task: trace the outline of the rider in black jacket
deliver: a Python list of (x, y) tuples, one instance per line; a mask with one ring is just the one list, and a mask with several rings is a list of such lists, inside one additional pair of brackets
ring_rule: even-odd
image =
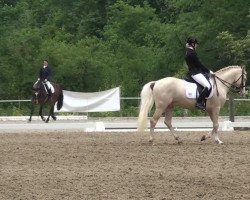
[(52, 87), (51, 83), (49, 82), (50, 80), (51, 74), (51, 70), (48, 64), (48, 61), (46, 60), (43, 61), (43, 66), (41, 68), (39, 72), (38, 79), (39, 80), (41, 80), (46, 88), (47, 92), (48, 92), (48, 96), (51, 97), (52, 95), (51, 87)]
[(45, 59), (43, 67), (41, 68), (39, 72), (39, 76), (40, 80), (45, 81), (49, 81), (50, 79), (51, 74), (51, 70), (49, 66), (48, 67), (48, 63)]
[(204, 110), (205, 110), (205, 106), (203, 102), (205, 102), (205, 98), (208, 96), (208, 92), (211, 88), (211, 86), (209, 82), (204, 75), (205, 74), (213, 74), (213, 72), (209, 70), (199, 61), (196, 51), (195, 51), (197, 47), (198, 43), (197, 39), (193, 38), (188, 38), (186, 45), (186, 54), (185, 59), (189, 69), (189, 72), (188, 72), (195, 81), (199, 84), (204, 87), (198, 98), (196, 103), (196, 107), (201, 109)]

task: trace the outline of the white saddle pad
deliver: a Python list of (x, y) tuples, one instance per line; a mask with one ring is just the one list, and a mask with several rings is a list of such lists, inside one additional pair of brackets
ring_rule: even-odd
[[(55, 90), (53, 86), (50, 82), (47, 82), (47, 84), (48, 86), (51, 91), (52, 94), (53, 92), (54, 94)], [(46, 87), (45, 88), (46, 90)]]
[[(194, 83), (188, 82), (184, 80), (183, 80), (185, 85), (186, 91), (186, 96), (187, 98), (196, 99), (196, 97), (199, 97), (199, 92), (197, 90), (197, 85)], [(210, 78), (210, 82), (212, 86), (212, 87), (211, 91), (208, 97), (206, 98), (208, 99), (212, 97), (213, 95), (213, 84)]]

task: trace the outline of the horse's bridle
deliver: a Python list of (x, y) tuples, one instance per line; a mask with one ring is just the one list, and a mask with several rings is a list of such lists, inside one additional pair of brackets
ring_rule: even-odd
[[(40, 85), (39, 86), (38, 90), (37, 88), (34, 94), (35, 95), (34, 100), (35, 98), (35, 104), (39, 104), (38, 95), (41, 90), (40, 87)], [(40, 102), (40, 104), (44, 104), (47, 103), (47, 102), (49, 99), (47, 95), (43, 102)], [(45, 88), (44, 84), (42, 83), (43, 82), (39, 83), (43, 85), (41, 87), (44, 87)]]
[[(235, 93), (239, 93), (246, 87), (244, 81), (244, 77), (246, 74), (245, 72), (244, 74), (244, 69), (246, 68), (242, 67), (241, 66), (242, 72), (242, 73), (238, 79), (232, 83), (230, 83), (222, 79), (214, 74), (215, 86), (216, 84), (217, 92), (217, 96), (219, 96), (218, 87), (217, 88), (216, 78), (223, 84), (230, 89), (231, 89), (231, 91)], [(241, 82), (240, 86), (236, 86), (235, 83), (239, 81), (241, 78)]]

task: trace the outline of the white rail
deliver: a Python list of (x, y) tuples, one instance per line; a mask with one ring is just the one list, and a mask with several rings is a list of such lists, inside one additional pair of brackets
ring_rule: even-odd
[[(29, 102), (32, 100), (0, 100), (0, 103), (4, 103), (19, 102)], [(126, 100), (138, 100), (141, 98), (139, 97), (122, 97), (119, 99)], [(234, 99), (234, 101), (250, 101), (250, 99)], [(225, 100), (230, 100), (228, 98)]]

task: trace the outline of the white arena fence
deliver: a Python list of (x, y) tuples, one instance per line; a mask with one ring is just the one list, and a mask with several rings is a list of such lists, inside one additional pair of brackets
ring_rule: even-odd
[[(47, 132), (49, 131), (74, 130), (88, 132), (137, 132), (137, 118), (108, 118), (88, 119), (82, 116), (58, 116), (58, 120), (55, 122), (45, 123), (41, 121), (38, 117), (31, 122), (33, 123), (27, 123), (28, 116), (21, 116), (17, 117), (0, 117), (0, 133), (7, 131), (13, 133), (18, 132), (16, 133), (31, 131)], [(212, 123), (209, 117), (173, 117), (173, 126), (176, 131), (205, 131), (207, 132), (212, 130)], [(219, 117), (219, 131), (228, 132), (235, 130), (250, 130), (250, 117), (237, 117), (237, 122), (232, 122), (228, 121), (225, 117)], [(165, 131), (163, 132), (169, 131), (163, 121), (165, 119), (161, 118), (155, 130), (159, 132)], [(149, 121), (148, 123), (148, 129), (149, 127)]]
[[(234, 116), (237, 116), (237, 113), (235, 113), (235, 108), (237, 103), (240, 102), (250, 102), (250, 99), (238, 99), (231, 98), (227, 99), (228, 104), (228, 108), (229, 114), (228, 114), (230, 121), (234, 121)], [(138, 101), (135, 103), (139, 108), (140, 101), (140, 97), (120, 97), (120, 100), (121, 102), (126, 101)], [(0, 103), (18, 103), (19, 107), (21, 107), (21, 104), (26, 102), (30, 102), (32, 100), (27, 100), (27, 99), (25, 100), (0, 100)], [(250, 109), (249, 111), (249, 117), (250, 115)], [(88, 116), (88, 112), (84, 112), (87, 114)], [(248, 112), (247, 110), (247, 114), (248, 116)]]
[[(68, 129), (77, 128), (81, 127), (85, 130), (90, 132), (93, 131), (112, 131), (116, 130), (125, 131), (136, 131), (137, 123), (136, 124), (137, 117), (117, 118), (96, 118), (94, 119), (88, 118), (88, 113), (83, 113), (75, 115), (64, 114), (62, 113), (56, 118), (60, 121), (61, 120), (71, 121), (71, 125), (66, 126), (63, 127), (64, 129), (68, 127)], [(173, 120), (173, 126), (178, 130), (187, 130), (198, 131), (202, 130), (204, 131), (212, 129), (212, 123), (209, 117), (175, 117)], [(224, 116), (220, 117), (220, 130), (225, 131), (230, 131), (236, 129), (250, 129), (250, 116), (239, 116), (235, 115), (234, 109), (235, 105), (231, 105), (228, 109), (232, 109), (229, 116)], [(0, 121), (26, 121), (29, 116), (0, 116)], [(138, 108), (140, 101), (140, 97), (120, 97), (120, 101), (137, 101)], [(30, 100), (0, 100), (0, 103), (17, 103), (21, 104), (26, 102), (30, 102)], [(249, 102), (250, 99), (227, 99), (228, 103), (235, 104), (238, 102)], [(162, 131), (166, 131), (166, 127), (164, 124), (162, 119), (157, 126), (155, 130)], [(55, 124), (44, 125), (49, 127), (48, 128), (54, 127), (55, 128), (60, 129), (60, 124), (58, 124), (58, 128)], [(34, 116), (32, 120), (40, 120), (39, 116)], [(72, 125), (75, 122), (84, 122), (82, 126), (78, 123)], [(8, 129), (12, 127), (10, 123)], [(33, 125), (30, 125), (32, 129)], [(192, 121), (192, 123), (189, 122)]]

